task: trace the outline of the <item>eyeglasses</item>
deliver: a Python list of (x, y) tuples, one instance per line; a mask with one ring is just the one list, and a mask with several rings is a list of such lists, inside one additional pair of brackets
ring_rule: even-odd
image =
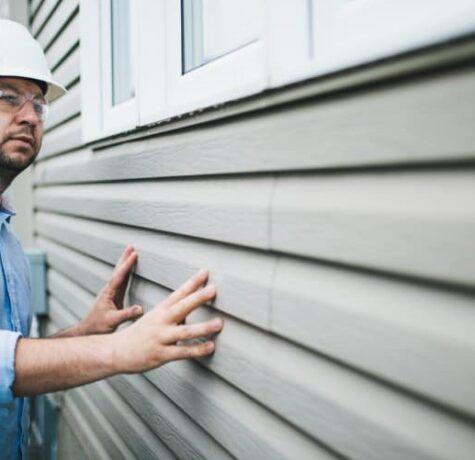
[(49, 108), (48, 104), (42, 97), (35, 94), (22, 94), (10, 89), (0, 89), (0, 111), (8, 113), (18, 113), (27, 102), (31, 101), (36, 114), (43, 123), (46, 120)]

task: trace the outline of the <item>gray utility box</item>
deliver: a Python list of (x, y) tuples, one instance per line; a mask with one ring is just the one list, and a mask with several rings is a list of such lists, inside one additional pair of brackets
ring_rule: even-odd
[(25, 252), (29, 261), (31, 276), (32, 299), (33, 313), (39, 316), (43, 316), (48, 314), (48, 308), (46, 300), (46, 256), (45, 252), (37, 248), (27, 248)]

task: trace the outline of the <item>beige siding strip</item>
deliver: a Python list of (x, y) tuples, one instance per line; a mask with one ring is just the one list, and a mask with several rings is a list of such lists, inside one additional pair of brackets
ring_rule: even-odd
[(473, 238), (474, 212), (464, 204), (475, 199), (475, 182), (468, 171), (420, 171), (281, 177), (276, 187), (270, 224), (267, 215), (269, 195), (272, 191), (271, 178), (224, 179), (61, 187), (38, 189), (36, 197), (37, 208), (120, 223), (124, 222), (164, 231), (181, 233), (185, 228), (189, 235), (261, 248), (268, 248), (267, 225), (271, 225), (272, 249), (325, 260), (470, 285), (474, 284), (475, 266)]
[[(75, 432), (74, 422), (70, 422), (65, 418), (62, 412), (58, 421), (56, 437), (57, 435), (56, 457), (57, 459), (78, 460), (84, 460), (88, 457), (80, 442), (79, 441)], [(33, 456), (29, 455), (31, 459)], [(71, 427), (70, 423), (74, 426)]]
[(164, 444), (143, 422), (125, 402), (115, 392), (107, 382), (103, 381), (85, 387), (84, 391), (97, 407), (97, 410), (101, 412), (115, 429), (130, 450), (135, 454), (138, 459), (158, 459), (171, 460), (177, 458)]
[(336, 97), (309, 101), (299, 106), (198, 127), (188, 132), (179, 132), (119, 145), (100, 152), (92, 158), (72, 168), (67, 166), (51, 167), (40, 180), (44, 183), (100, 181), (139, 178), (300, 169), (334, 168), (375, 165), (404, 164), (433, 161), (473, 159), (475, 151), (475, 112), (474, 71), (470, 69), (409, 82), (391, 84), (369, 90), (352, 92)]
[(39, 189), (36, 193), (36, 204), (39, 209), (65, 213), (112, 222), (124, 223), (168, 232), (185, 233), (191, 236), (261, 248), (268, 248), (268, 211), (272, 189), (272, 178), (216, 179), (209, 180), (167, 181), (156, 183), (131, 183), (87, 186), (55, 187)]
[(69, 150), (72, 150), (81, 146), (81, 128), (80, 117), (76, 117), (57, 127), (45, 135), (43, 143), (38, 159), (40, 161), (45, 158), (62, 153)]
[[(63, 216), (57, 216), (37, 213), (37, 230), (46, 237), (114, 265), (127, 244), (132, 244), (141, 256), (136, 270), (136, 274), (173, 289), (179, 287), (189, 276), (201, 267), (207, 267), (210, 271), (210, 281), (218, 285), (220, 294), (215, 303), (216, 308), (263, 328), (269, 328), (270, 290), (276, 257), (216, 244), (140, 230), (125, 229), (118, 226), (80, 220)], [(94, 274), (99, 273), (100, 268), (96, 268), (97, 263), (77, 253), (65, 249), (59, 250), (57, 244), (45, 242), (44, 247), (50, 251), (50, 257), (61, 259), (65, 268), (70, 266), (85, 267), (83, 276), (88, 277), (87, 270)], [(91, 286), (94, 291), (102, 286)]]
[[(215, 304), (216, 308), (264, 329), (270, 329), (282, 336), (374, 374), (466, 412), (475, 414), (475, 393), (473, 389), (475, 374), (472, 357), (475, 351), (475, 340), (471, 332), (475, 326), (475, 314), (472, 310), (473, 299), (469, 296), (436, 289), (430, 289), (388, 279), (286, 258), (280, 261), (276, 272), (272, 298), (272, 324), (255, 320), (270, 303), (268, 297), (258, 293), (265, 288), (270, 291), (270, 278), (274, 270), (266, 256), (249, 258), (250, 264), (239, 264), (239, 259), (226, 259), (226, 251), (221, 251), (221, 264), (211, 268), (212, 282), (218, 286), (219, 295)], [(81, 221), (73, 220), (66, 227), (62, 217), (38, 215), (38, 229), (41, 235), (52, 238), (97, 257), (111, 263), (115, 261), (127, 238), (114, 236), (114, 227), (105, 226), (99, 239), (93, 225), (87, 225), (81, 229)], [(142, 246), (135, 246), (140, 255), (137, 273), (164, 286), (175, 289), (186, 276), (181, 273), (190, 267), (170, 260), (161, 250), (187, 257), (186, 243), (169, 237), (151, 254), (146, 253), (154, 247), (152, 239), (146, 240), (138, 234), (132, 240), (142, 240)], [(108, 279), (112, 267), (39, 237), (38, 244), (47, 251), (49, 263), (95, 294)], [(265, 284), (254, 286), (242, 283), (255, 260), (255, 268), (269, 266)], [(203, 258), (213, 249), (202, 244), (200, 252)], [(230, 279), (223, 267), (233, 267), (236, 275)], [(345, 286), (344, 292), (334, 287)], [(117, 242), (112, 244), (104, 235)], [(249, 305), (256, 311), (254, 318)]]
[(67, 397), (66, 403), (62, 409), (64, 418), (79, 442), (88, 460), (104, 460), (111, 459), (105, 447), (102, 445), (93, 429), (89, 425), (82, 412), (77, 406), (74, 401)]
[(272, 316), (271, 330), (317, 351), (404, 387), (453, 407), (474, 417), (475, 413), (475, 334), (475, 314), (473, 296), (440, 289), (432, 289), (416, 284), (399, 282), (384, 278), (287, 258), (279, 261), (273, 289)]
[(80, 114), (81, 87), (80, 84), (76, 84), (67, 94), (51, 104), (49, 116), (45, 125), (45, 130), (50, 130), (64, 121)]
[(47, 285), (54, 298), (59, 301), (64, 305), (64, 309), (71, 315), (80, 319), (84, 318), (89, 311), (94, 301), (94, 296), (82, 289), (78, 289), (77, 285), (62, 274), (56, 271), (54, 266), (47, 271)]
[(174, 401), (227, 449), (230, 453), (238, 458), (313, 459), (312, 460), (336, 458), (318, 445), (267, 410), (241, 393), (194, 362), (173, 362), (158, 370), (147, 373), (147, 377), (163, 392)]
[(129, 403), (134, 409), (176, 454), (178, 458), (183, 459), (224, 460), (233, 458), (191, 418), (182, 411), (177, 406), (146, 379), (139, 375), (122, 375), (110, 379), (111, 385), (126, 398)]
[[(187, 380), (194, 377), (190, 372), (201, 377), (203, 385), (196, 383), (200, 389), (195, 396), (191, 382), (183, 381), (184, 376), (175, 377), (173, 382), (167, 384), (168, 391), (177, 387), (188, 395), (187, 407), (182, 407), (191, 417), (196, 419), (200, 424), (234, 455), (240, 455), (246, 458), (255, 458), (255, 455), (262, 455), (266, 450), (277, 458), (292, 458), (292, 446), (299, 446), (299, 458), (330, 458), (330, 456), (318, 446), (283, 422), (274, 418), (267, 410), (262, 409), (253, 402), (213, 376), (198, 365), (194, 365), (192, 370), (185, 372)], [(74, 304), (74, 311), (85, 311), (92, 301), (93, 297), (58, 274), (53, 274), (50, 269), (49, 277), (50, 287), (57, 297), (64, 303)], [(166, 368), (162, 368), (147, 374), (156, 385), (178, 404), (184, 402), (185, 396), (171, 396), (162, 386), (167, 379), (163, 375)], [(210, 408), (210, 413), (206, 414), (201, 411), (196, 412), (196, 398), (202, 399), (201, 404)], [(81, 296), (85, 298), (89, 296), (89, 301), (83, 302), (81, 306), (77, 303)], [(278, 432), (284, 437), (278, 440), (273, 437), (272, 433)], [(206, 388), (214, 387), (213, 395), (208, 395)], [(257, 424), (252, 433), (248, 432), (248, 428), (253, 424)], [(250, 440), (248, 445), (241, 445), (246, 438)], [(81, 294), (74, 294), (74, 290), (81, 291)], [(238, 419), (235, 415), (237, 409), (239, 415)], [(242, 373), (241, 380), (246, 377)], [(220, 426), (219, 419), (224, 425)], [(228, 362), (231, 367), (236, 366)], [(227, 355), (225, 359), (231, 358)]]
[(81, 148), (83, 149), (76, 150), (72, 152), (68, 152), (68, 155), (61, 155), (57, 156), (45, 157), (42, 161), (34, 162), (34, 175), (40, 178), (43, 174), (49, 167), (53, 165), (55, 166), (67, 164), (72, 167), (79, 162), (84, 161), (85, 158), (94, 154), (94, 152), (87, 148)]
[[(227, 317), (225, 329), (218, 339), (219, 348), (212, 360), (205, 360), (203, 364), (217, 374), (317, 439), (350, 457), (377, 458), (385, 448), (406, 450), (408, 458), (430, 457), (441, 451), (449, 458), (450, 452), (455, 449), (468, 458), (474, 445), (470, 440), (475, 434), (472, 428), (422, 404), (416, 404), (413, 400), (359, 376), (280, 339), (245, 326), (240, 322)], [(169, 292), (148, 283), (137, 282), (131, 292), (131, 302), (152, 305), (161, 294), (164, 298)], [(202, 309), (190, 316), (190, 323), (211, 318), (216, 313), (211, 309)], [(444, 450), (452, 435), (447, 431), (464, 433), (465, 440), (454, 440), (451, 447)], [(433, 430), (445, 438), (436, 446), (431, 447)], [(346, 450), (339, 445), (341, 434), (336, 426), (346, 431)], [(353, 422), (357, 424), (366, 435), (359, 433), (353, 437), (350, 433)], [(401, 419), (405, 419), (404, 428), (400, 427)], [(277, 361), (268, 358), (272, 356), (278, 357)], [(325, 417), (334, 417), (331, 423)], [(375, 450), (366, 450), (370, 444)], [(368, 407), (372, 408), (369, 416)], [(460, 448), (460, 441), (465, 447)]]
[(80, 74), (80, 70), (79, 47), (76, 50), (72, 52), (58, 68), (54, 71), (53, 75), (55, 79), (61, 83), (65, 87), (69, 85), (73, 81), (79, 78)]
[(75, 325), (78, 321), (78, 317), (69, 310), (64, 308), (60, 302), (55, 298), (50, 293), (48, 297), (49, 313), (49, 323), (53, 322), (57, 326), (62, 329)]
[[(73, 14), (75, 10), (78, 10), (79, 4), (79, 0), (62, 0), (59, 6), (49, 20), (46, 25), (41, 31), (37, 38), (38, 41), (43, 48), (43, 49), (47, 48), (60, 30), (64, 25), (65, 21)], [(57, 40), (61, 40), (60, 36)]]
[(48, 64), (51, 69), (55, 68), (61, 59), (63, 59), (69, 50), (79, 42), (79, 18), (80, 17), (76, 16), (62, 33), (60, 37), (53, 43), (46, 53), (46, 56)]
[(92, 400), (84, 388), (76, 388), (68, 391), (67, 396), (67, 401), (73, 401), (76, 406), (85, 417), (91, 428), (99, 439), (101, 443), (107, 451), (109, 458), (116, 460), (120, 459), (129, 460), (135, 456), (129, 449), (122, 435), (119, 435), (113, 428), (110, 423)]
[[(30, 27), (31, 33), (35, 36), (40, 28), (44, 25), (45, 21), (48, 17), (54, 8), (62, 0), (44, 0), (42, 5), (35, 17)], [(34, 9), (32, 7), (32, 12)]]
[(34, 14), (38, 13), (36, 11), (39, 5), (43, 0), (31, 0), (29, 10), (30, 14)]
[[(86, 289), (92, 294), (97, 294), (111, 276), (114, 268), (110, 265), (77, 252), (60, 245), (50, 240), (43, 238), (40, 234), (35, 241), (37, 246), (46, 251), (47, 255), (47, 263), (49, 267), (67, 276)], [(82, 311), (77, 313), (82, 316)]]
[[(376, 458), (384, 448), (403, 450), (408, 458), (429, 458), (449, 443), (452, 431), (460, 434), (463, 439), (456, 439), (451, 447), (447, 447), (446, 454), (457, 447), (463, 458), (474, 447), (469, 441), (474, 434), (469, 427), (439, 412), (378, 384), (309, 353), (277, 338), (246, 327), (241, 323), (227, 317), (225, 330), (219, 337), (219, 348), (212, 360), (203, 363), (213, 371), (304, 430), (340, 451), (338, 440), (341, 435), (335, 426), (350, 432), (353, 423), (357, 423), (363, 432), (372, 434), (368, 438), (360, 433), (346, 436), (346, 454), (358, 458)], [(57, 273), (51, 272), (49, 286), (55, 294), (74, 304), (81, 302), (84, 310), (94, 298)], [(133, 285), (131, 302), (152, 305), (167, 295), (169, 291), (137, 280)], [(209, 319), (213, 311), (192, 314), (191, 321)], [(444, 436), (439, 445), (431, 447), (432, 430)], [(365, 449), (361, 444), (375, 448), (373, 454)], [(278, 356), (279, 360), (269, 360), (269, 356)], [(371, 416), (367, 413), (371, 406)]]
[(475, 285), (475, 239), (475, 207), (468, 205), (475, 202), (475, 177), (471, 170), (454, 170), (397, 171), (385, 173), (358, 173), (305, 176), (283, 176), (278, 179), (273, 199), (271, 233), (271, 248), (277, 251), (370, 268), (389, 270), (409, 275), (416, 275), (436, 279), (444, 282), (449, 281), (471, 285)]

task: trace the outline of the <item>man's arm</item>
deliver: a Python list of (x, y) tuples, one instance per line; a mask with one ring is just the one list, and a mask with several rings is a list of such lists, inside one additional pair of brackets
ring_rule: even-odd
[(70, 388), (88, 383), (120, 373), (134, 373), (143, 372), (174, 360), (205, 356), (214, 352), (214, 342), (209, 340), (203, 343), (185, 345), (180, 342), (219, 333), (224, 323), (218, 318), (204, 323), (189, 325), (182, 324), (189, 313), (216, 296), (216, 292), (213, 286), (204, 287), (208, 274), (206, 270), (201, 270), (170, 296), (129, 327), (108, 335), (50, 339), (19, 339), (15, 356), (15, 379), (12, 392), (17, 396), (30, 396)]
[(13, 389), (15, 396), (30, 396), (73, 387), (108, 377), (114, 374), (113, 353), (111, 346), (108, 342), (109, 336), (99, 335), (95, 336), (53, 339), (20, 339), (17, 345), (15, 363), (15, 378)]

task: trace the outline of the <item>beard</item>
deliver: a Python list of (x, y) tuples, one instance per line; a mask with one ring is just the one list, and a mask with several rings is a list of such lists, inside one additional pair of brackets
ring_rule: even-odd
[(21, 172), (31, 165), (35, 159), (39, 150), (39, 146), (26, 147), (20, 146), (13, 149), (5, 144), (8, 140), (8, 139), (0, 144), (0, 171), (2, 171), (19, 174)]

